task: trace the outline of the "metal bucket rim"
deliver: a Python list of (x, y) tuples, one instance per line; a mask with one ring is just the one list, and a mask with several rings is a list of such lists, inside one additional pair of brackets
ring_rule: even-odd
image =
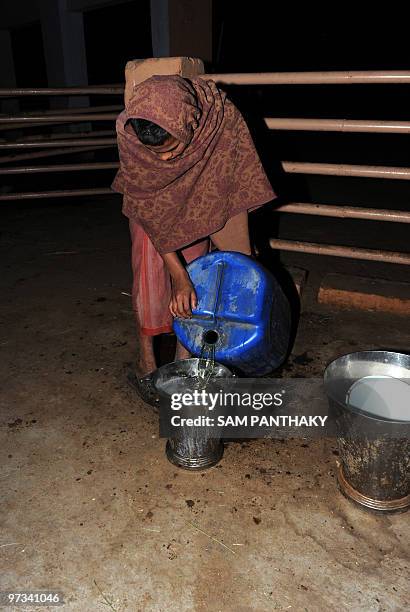
[[(200, 358), (196, 357), (190, 357), (192, 358), (183, 359), (168, 363), (162, 366), (156, 370), (153, 376), (153, 383), (157, 393), (164, 399), (169, 400), (170, 396), (161, 389), (161, 387), (157, 386), (157, 382), (159, 377), (160, 371), (164, 369), (168, 366), (181, 362), (198, 362)], [(224, 369), (228, 374), (225, 378), (235, 377), (234, 373), (225, 365), (215, 361), (215, 365), (216, 365)]]
[(325, 369), (323, 378), (324, 382), (325, 391), (328, 397), (340, 407), (345, 410), (373, 420), (378, 422), (401, 425), (406, 424), (410, 424), (410, 419), (392, 419), (373, 414), (351, 405), (343, 402), (333, 394), (330, 386), (329, 375), (329, 370), (338, 362), (348, 357), (354, 358), (356, 356), (372, 355), (379, 356), (399, 356), (404, 358), (409, 361), (409, 366), (402, 366), (409, 370), (409, 383), (410, 381), (410, 355), (408, 354), (394, 351), (374, 350), (366, 350), (364, 351), (356, 351), (351, 353), (347, 353), (338, 357), (330, 362)]

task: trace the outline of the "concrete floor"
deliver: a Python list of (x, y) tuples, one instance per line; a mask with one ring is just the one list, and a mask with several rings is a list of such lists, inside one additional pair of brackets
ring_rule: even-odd
[[(0, 301), (0, 368), (2, 399), (0, 418), (0, 486), (2, 502), (0, 520), (0, 590), (55, 589), (64, 592), (67, 610), (238, 612), (282, 610), (309, 611), (402, 611), (410, 608), (409, 559), (409, 514), (374, 515), (356, 507), (339, 493), (335, 481), (335, 444), (332, 439), (312, 442), (263, 440), (230, 443), (219, 466), (202, 473), (187, 473), (172, 466), (164, 456), (164, 440), (158, 438), (158, 416), (133, 396), (124, 383), (124, 372), (136, 353), (129, 296), (128, 237), (118, 209), (100, 204), (70, 206), (58, 203), (55, 207), (7, 207), (0, 255), (4, 268)], [(408, 321), (370, 313), (332, 313), (317, 309), (304, 312), (286, 375), (321, 376), (325, 363), (345, 352), (369, 348), (409, 349), (410, 337)]]

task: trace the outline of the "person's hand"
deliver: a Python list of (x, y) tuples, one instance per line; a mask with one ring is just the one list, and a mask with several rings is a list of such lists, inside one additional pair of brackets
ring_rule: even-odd
[(185, 269), (182, 274), (180, 274), (172, 279), (172, 293), (169, 308), (171, 313), (174, 317), (189, 318), (192, 316), (191, 308), (197, 308), (197, 297), (193, 286)]

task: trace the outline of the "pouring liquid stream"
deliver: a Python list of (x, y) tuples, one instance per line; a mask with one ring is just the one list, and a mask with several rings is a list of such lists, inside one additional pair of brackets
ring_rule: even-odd
[(204, 342), (203, 344), (198, 362), (197, 379), (196, 383), (197, 388), (201, 389), (205, 389), (214, 372), (215, 366), (215, 345)]

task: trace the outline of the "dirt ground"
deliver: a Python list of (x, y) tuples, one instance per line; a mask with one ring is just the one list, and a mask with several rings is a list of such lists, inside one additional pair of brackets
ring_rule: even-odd
[[(158, 416), (134, 396), (125, 384), (125, 373), (137, 352), (129, 294), (130, 280), (127, 227), (116, 206), (100, 200), (96, 203), (7, 206), (2, 210), (0, 324), (1, 376), (0, 449), (0, 591), (55, 589), (65, 594), (64, 610), (239, 612), (280, 610), (309, 611), (402, 611), (410, 608), (409, 557), (410, 514), (378, 515), (362, 510), (342, 496), (335, 483), (336, 441), (264, 440), (228, 443), (221, 464), (203, 473), (188, 473), (169, 464), (164, 453), (165, 440), (158, 438)], [(343, 353), (370, 348), (410, 349), (409, 321), (375, 313), (335, 313), (306, 304), (287, 371), (290, 376), (321, 376), (326, 363)]]

